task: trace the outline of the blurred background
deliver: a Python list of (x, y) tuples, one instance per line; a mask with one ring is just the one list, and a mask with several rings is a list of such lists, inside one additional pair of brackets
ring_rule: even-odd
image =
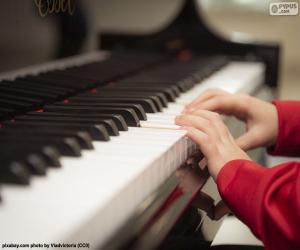
[[(300, 16), (269, 16), (269, 3), (276, 1), (263, 0), (234, 0), (220, 1), (198, 0), (200, 9), (210, 27), (217, 32), (227, 37), (279, 42), (282, 46), (280, 81), (279, 93), (281, 98), (290, 99), (300, 99), (300, 34), (299, 30)], [(59, 32), (57, 22), (61, 21), (57, 15), (50, 15), (44, 18), (39, 16), (33, 0), (1, 0), (0, 5), (1, 20), (0, 25), (0, 72), (5, 72), (15, 69), (55, 59), (57, 55), (57, 46), (58, 40), (57, 36)], [(86, 18), (86, 35), (81, 52), (88, 52), (98, 49), (98, 34), (102, 31), (111, 31), (141, 33), (155, 32), (170, 22), (182, 5), (182, 0), (92, 0), (77, 0), (76, 3)]]

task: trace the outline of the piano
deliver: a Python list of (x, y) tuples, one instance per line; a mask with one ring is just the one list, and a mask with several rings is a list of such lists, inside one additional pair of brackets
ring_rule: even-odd
[[(2, 247), (29, 248), (140, 249), (186, 249), (188, 242), (193, 242), (195, 249), (208, 249), (211, 242), (203, 225), (216, 201), (205, 196), (195, 208), (193, 201), (213, 186), (203, 159), (201, 168), (188, 166), (186, 160), (197, 151), (196, 145), (185, 137), (185, 131), (174, 124), (174, 117), (180, 113), (184, 106), (210, 88), (220, 88), (233, 93), (239, 92), (267, 98), (275, 95), (278, 81), (280, 46), (276, 44), (227, 40), (209, 28), (201, 14), (201, 8), (195, 0), (185, 0), (173, 20), (156, 32), (148, 34), (120, 33), (107, 30), (98, 34), (99, 51), (84, 54), (80, 52), (88, 30), (86, 19), (88, 14), (81, 8), (85, 1), (71, 2), (76, 5), (74, 12), (44, 13), (56, 18), (59, 36), (55, 58), (51, 61), (0, 73), (0, 81), (0, 162), (0, 242)], [(227, 118), (226, 122), (236, 135), (241, 132), (240, 125), (235, 120)], [(46, 8), (47, 1), (32, 1), (32, 8), (40, 7)], [(259, 150), (252, 155), (257, 161), (263, 153)], [(211, 234), (215, 234), (222, 222), (218, 222)], [(206, 211), (201, 213), (200, 208)]]

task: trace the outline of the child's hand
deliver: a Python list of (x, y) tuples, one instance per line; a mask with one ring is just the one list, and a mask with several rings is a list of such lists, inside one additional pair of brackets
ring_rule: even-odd
[(201, 151), (207, 159), (208, 167), (210, 173), (215, 180), (219, 172), (224, 165), (231, 160), (238, 159), (245, 159), (249, 160), (248, 156), (236, 143), (223, 121), (220, 115), (216, 113), (204, 110), (198, 110), (197, 115), (193, 115), (189, 114), (176, 117), (176, 124), (181, 126), (188, 131), (187, 136), (199, 145)]
[(187, 114), (197, 115), (202, 109), (217, 112), (221, 114), (231, 115), (236, 117), (241, 120), (246, 122), (247, 132), (236, 140), (237, 144), (244, 150), (248, 150), (254, 148), (262, 146), (272, 146), (276, 141), (278, 130), (278, 119), (276, 107), (269, 103), (247, 95), (241, 94), (231, 94), (221, 90), (208, 90), (194, 101), (186, 106), (184, 113)]

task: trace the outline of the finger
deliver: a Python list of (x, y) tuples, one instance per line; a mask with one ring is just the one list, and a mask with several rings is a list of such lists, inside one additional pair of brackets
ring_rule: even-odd
[(207, 100), (213, 97), (220, 95), (225, 95), (229, 94), (229, 93), (220, 89), (210, 89), (206, 91), (201, 95), (185, 107), (184, 112), (190, 112), (194, 110), (198, 105)]
[(218, 119), (218, 118), (220, 115), (218, 113), (207, 110), (199, 109), (195, 110), (191, 113), (191, 115), (195, 115), (200, 116), (208, 120), (214, 121), (214, 120)]
[(186, 136), (192, 140), (201, 147), (201, 145), (205, 143), (208, 140), (209, 136), (203, 132), (193, 127), (192, 127), (185, 126), (181, 128), (187, 131), (187, 132)]
[(210, 136), (209, 136), (205, 133), (193, 127), (183, 127), (183, 129), (187, 131), (187, 132), (186, 136), (195, 142), (198, 146), (200, 150), (206, 158), (207, 157), (211, 157), (211, 154), (215, 153), (215, 145), (212, 143), (211, 142)]
[(229, 93), (224, 91), (220, 89), (211, 89), (207, 90), (201, 95), (185, 107), (190, 108), (191, 108), (202, 102), (203, 102), (211, 98), (216, 96), (221, 95), (229, 94)]
[(195, 115), (201, 117), (210, 121), (215, 126), (218, 131), (220, 135), (227, 135), (228, 130), (221, 117), (218, 113), (205, 110), (197, 109), (192, 112), (192, 115)]
[(245, 151), (253, 149), (259, 146), (262, 146), (263, 142), (263, 136), (258, 136), (262, 133), (259, 133), (259, 129), (253, 128), (251, 128), (251, 129), (239, 137), (235, 140), (237, 145), (242, 149)]
[(217, 96), (206, 101), (202, 103), (197, 106), (197, 109), (201, 109), (220, 113), (221, 114), (229, 115), (233, 115), (242, 120), (247, 116), (248, 112), (247, 103), (239, 98), (239, 96), (235, 95), (228, 95), (224, 96)]
[(252, 135), (247, 132), (246, 133), (242, 135), (236, 139), (236, 144), (242, 149), (246, 151), (247, 150), (249, 150), (253, 148), (253, 146), (252, 148), (253, 142), (251, 136)]
[(212, 136), (216, 135), (216, 132), (218, 131), (213, 131), (214, 127), (212, 126), (211, 121), (208, 120), (198, 116), (192, 115), (181, 115), (176, 117), (175, 122), (177, 125), (189, 127), (193, 127), (207, 134)]

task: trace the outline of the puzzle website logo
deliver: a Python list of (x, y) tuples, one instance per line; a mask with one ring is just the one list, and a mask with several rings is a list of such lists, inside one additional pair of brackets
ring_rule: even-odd
[(282, 2), (278, 3), (278, 2), (276, 3), (270, 3), (269, 10), (269, 14), (273, 16), (294, 16), (298, 15), (298, 3), (296, 2)]

